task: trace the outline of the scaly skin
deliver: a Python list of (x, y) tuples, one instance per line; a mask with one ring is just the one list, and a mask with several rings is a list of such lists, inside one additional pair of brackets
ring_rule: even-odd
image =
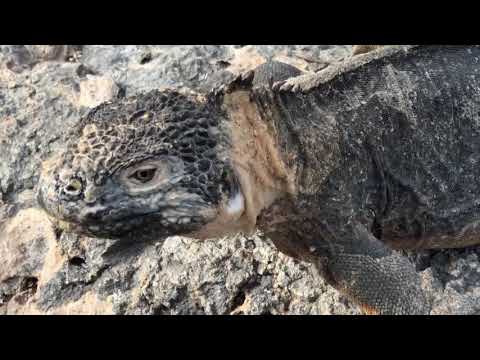
[[(301, 76), (266, 87), (252, 85), (252, 74), (243, 77), (203, 99), (156, 92), (104, 105), (82, 120), (76, 130), (76, 136), (58, 162), (45, 169), (39, 185), (39, 203), (56, 221), (60, 220), (74, 231), (115, 238), (130, 237), (161, 238), (173, 234), (204, 238), (257, 227), (263, 230), (284, 253), (315, 263), (330, 283), (357, 303), (368, 313), (387, 314), (427, 314), (430, 308), (412, 264), (392, 249), (441, 248), (466, 246), (479, 243), (480, 191), (478, 159), (480, 155), (480, 48), (476, 46), (394, 46), (363, 55), (314, 75)], [(197, 139), (211, 141), (209, 166), (199, 166), (206, 153), (188, 136), (184, 147), (191, 150), (191, 167), (186, 163), (180, 141), (191, 127), (184, 126), (185, 116), (197, 134), (199, 122), (206, 123), (206, 135)], [(132, 138), (122, 131), (106, 136), (96, 130), (93, 135), (84, 129), (107, 127), (114, 118), (117, 128), (141, 128), (140, 134)], [(106, 158), (111, 157), (98, 182), (99, 170), (95, 165), (94, 139), (100, 139)], [(143, 184), (130, 177), (149, 178), (137, 172), (147, 165), (157, 170), (155, 177)], [(205, 186), (200, 186), (200, 169), (209, 168)], [(141, 109), (139, 123), (128, 120)]]

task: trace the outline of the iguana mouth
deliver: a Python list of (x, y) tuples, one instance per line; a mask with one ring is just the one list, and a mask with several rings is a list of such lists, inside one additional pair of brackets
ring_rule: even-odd
[(171, 228), (177, 226), (184, 228), (188, 226), (195, 226), (200, 220), (194, 216), (177, 216), (173, 221), (161, 216), (162, 211), (149, 212), (141, 213), (116, 219), (108, 223), (103, 222), (98, 224), (92, 223), (87, 224), (78, 222), (61, 220), (49, 215), (50, 220), (55, 227), (64, 231), (73, 232), (87, 236), (113, 238), (122, 238), (126, 237), (139, 226), (139, 221), (154, 218), (156, 222), (152, 223), (151, 221), (144, 227), (151, 229), (145, 233), (153, 233), (156, 237), (161, 238), (169, 236), (175, 233)]

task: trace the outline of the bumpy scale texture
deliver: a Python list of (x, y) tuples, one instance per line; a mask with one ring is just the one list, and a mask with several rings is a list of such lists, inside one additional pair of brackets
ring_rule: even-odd
[(221, 180), (217, 178), (216, 159), (216, 138), (209, 134), (217, 130), (220, 115), (207, 107), (199, 108), (197, 103), (178, 93), (167, 91), (163, 92), (154, 91), (126, 99), (120, 102), (103, 104), (91, 111), (68, 136), (72, 140), (65, 155), (64, 163), (73, 165), (73, 171), (84, 167), (81, 172), (95, 177), (90, 179), (99, 184), (120, 169), (157, 155), (177, 156), (190, 165), (186, 171), (192, 175), (189, 179), (188, 186), (201, 196), (212, 195), (211, 201), (218, 202), (218, 192), (214, 189), (206, 191), (208, 184), (216, 184)]

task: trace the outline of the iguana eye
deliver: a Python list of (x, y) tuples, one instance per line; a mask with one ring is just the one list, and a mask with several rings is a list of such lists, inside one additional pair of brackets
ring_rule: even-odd
[(184, 165), (181, 159), (171, 156), (160, 156), (155, 159), (150, 159), (137, 164), (134, 164), (130, 167), (123, 170), (119, 176), (119, 180), (126, 188), (129, 193), (133, 194), (149, 192), (159, 188), (168, 184), (172, 184), (179, 181), (182, 177), (184, 172)]
[(134, 172), (130, 177), (142, 183), (146, 183), (150, 181), (154, 178), (156, 172), (156, 168), (143, 168), (145, 169), (140, 169)]

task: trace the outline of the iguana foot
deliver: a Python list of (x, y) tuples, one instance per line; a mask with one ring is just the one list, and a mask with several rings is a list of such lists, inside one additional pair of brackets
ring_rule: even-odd
[(365, 227), (357, 224), (341, 245), (332, 253), (328, 257), (327, 267), (334, 286), (354, 302), (359, 305), (365, 314), (392, 315), (416, 315), (429, 314), (430, 306), (420, 285), (420, 278), (414, 267), (407, 258), (393, 251), (372, 235)]

